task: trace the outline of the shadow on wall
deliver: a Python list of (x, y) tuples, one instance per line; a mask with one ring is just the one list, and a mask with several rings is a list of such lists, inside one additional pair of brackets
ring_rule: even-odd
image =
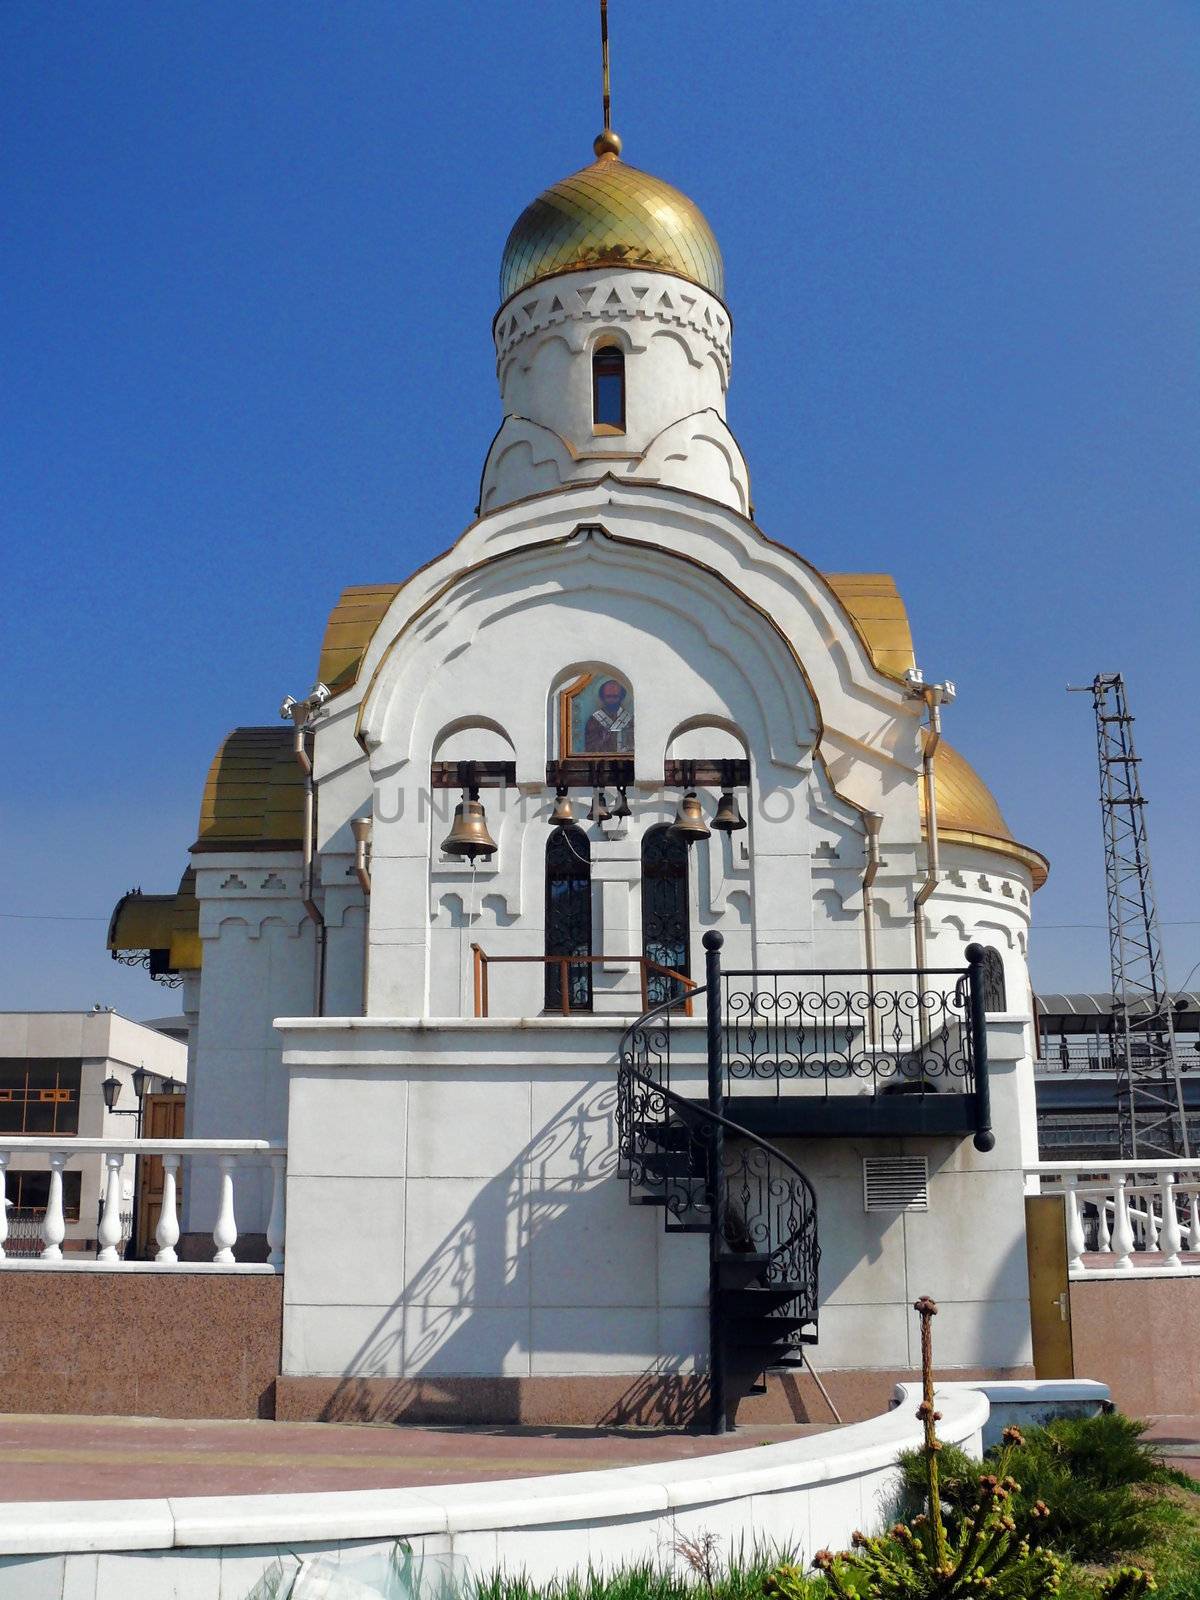
[[(620, 1351), (622, 1307), (586, 1300), (588, 1261), (577, 1261), (580, 1298), (571, 1305), (561, 1292), (547, 1294), (546, 1278), (571, 1257), (572, 1241), (581, 1239), (578, 1209), (584, 1194), (607, 1188), (628, 1221), (628, 1232), (609, 1225), (613, 1213), (600, 1195), (586, 1253), (594, 1266), (597, 1234), (608, 1240), (615, 1272), (629, 1271), (629, 1303), (657, 1312), (659, 1299), (658, 1243), (647, 1253), (644, 1229), (662, 1229), (660, 1213), (628, 1207), (625, 1184), (616, 1177), (615, 1085), (603, 1085), (566, 1107), (501, 1171), (476, 1189), (459, 1220), (408, 1279), (404, 1294), (382, 1313), (319, 1415), (325, 1421), (380, 1419), (456, 1423), (520, 1423), (523, 1419), (522, 1379), (528, 1374), (500, 1375), (507, 1357), (533, 1349), (533, 1306), (588, 1316), (587, 1351), (602, 1356)], [(706, 1375), (689, 1369), (702, 1363), (705, 1351), (656, 1356), (638, 1377), (592, 1371), (606, 1391), (600, 1414), (588, 1418), (597, 1425), (685, 1427), (703, 1418), (708, 1386)], [(707, 1290), (707, 1266), (694, 1301), (701, 1305)], [(429, 1180), (429, 1189), (451, 1187), (456, 1180)], [(629, 1365), (647, 1359), (640, 1344)], [(628, 1385), (611, 1400), (613, 1386)], [(410, 1198), (422, 1179), (408, 1184)]]

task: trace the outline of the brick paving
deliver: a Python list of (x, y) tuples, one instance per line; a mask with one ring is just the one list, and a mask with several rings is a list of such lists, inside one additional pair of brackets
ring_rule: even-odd
[(1178, 1414), (1149, 1417), (1145, 1439), (1163, 1453), (1168, 1465), (1187, 1473), (1194, 1478), (1200, 1479), (1200, 1416)]
[(0, 1415), (0, 1501), (123, 1499), (412, 1487), (601, 1469), (689, 1458), (828, 1432), (823, 1425), (755, 1426), (719, 1438), (698, 1434), (564, 1428), (439, 1428), (256, 1421), (196, 1421), (48, 1415)]

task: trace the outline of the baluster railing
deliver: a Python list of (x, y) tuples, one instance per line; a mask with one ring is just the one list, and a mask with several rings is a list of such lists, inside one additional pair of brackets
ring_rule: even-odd
[(66, 1228), (63, 1201), (63, 1170), (68, 1156), (60, 1151), (55, 1151), (49, 1155), (50, 1174), (47, 1206), (41, 1229), (44, 1246), (40, 1256), (47, 1261), (61, 1261), (63, 1253), (61, 1247), (66, 1235)]
[(177, 1176), (181, 1161), (180, 1155), (167, 1153), (162, 1156), (163, 1184), (160, 1212), (155, 1234), (157, 1246), (156, 1261), (166, 1264), (176, 1263), (178, 1259), (175, 1247), (180, 1237), (180, 1230), (177, 1208)]
[[(1064, 1200), (1068, 1266), (1072, 1277), (1100, 1272), (1200, 1274), (1200, 1161), (1165, 1163), (1145, 1160), (1113, 1163), (1043, 1161), (1026, 1168), (1027, 1175), (1037, 1180), (1042, 1193), (1060, 1194)], [(1084, 1211), (1095, 1205), (1097, 1214), (1095, 1250), (1088, 1250)]]
[[(157, 1216), (147, 1217), (147, 1228), (153, 1228), (154, 1265), (188, 1270), (200, 1264), (193, 1259), (181, 1263), (177, 1249), (180, 1239), (179, 1196), (185, 1158), (199, 1158), (216, 1164), (217, 1188), (211, 1267), (256, 1272), (282, 1269), (285, 1253), (286, 1149), (260, 1140), (181, 1140), (74, 1138), (66, 1147), (61, 1138), (15, 1135), (5, 1139), (0, 1154), (0, 1265), (6, 1271), (59, 1266), (72, 1270), (92, 1266), (100, 1270), (144, 1270), (149, 1263), (124, 1259), (129, 1217), (122, 1210), (126, 1161), (131, 1157), (157, 1157), (162, 1163), (162, 1194)], [(265, 1227), (267, 1262), (238, 1262), (235, 1251), (239, 1235), (235, 1206), (236, 1173), (268, 1166), (271, 1173), (270, 1209)], [(36, 1227), (40, 1253), (32, 1256), (5, 1246), (11, 1245), (7, 1200), (14, 1160), (17, 1170), (49, 1175), (45, 1212), (31, 1211), (29, 1226)], [(72, 1163), (82, 1164), (86, 1184), (92, 1184), (97, 1157), (101, 1165), (97, 1188), (91, 1194), (99, 1203), (95, 1257), (84, 1254), (74, 1211), (69, 1219), (64, 1204), (64, 1170)], [(88, 1215), (85, 1185), (79, 1215)]]

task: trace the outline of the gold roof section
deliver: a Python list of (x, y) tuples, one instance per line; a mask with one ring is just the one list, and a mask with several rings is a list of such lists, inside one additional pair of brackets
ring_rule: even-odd
[(363, 658), (374, 634), (403, 584), (351, 586), (344, 590), (330, 615), (322, 644), (317, 678), (335, 694), (350, 688), (356, 682)]
[(526, 208), (512, 228), (503, 253), (500, 276), (501, 303), (536, 282), (558, 274), (605, 266), (647, 267), (689, 280), (724, 299), (724, 274), (721, 253), (709, 224), (694, 203), (671, 185), (621, 161), (610, 150), (593, 163), (549, 188)]
[[(976, 845), (1017, 859), (1030, 870), (1034, 889), (1040, 888), (1048, 878), (1049, 863), (1040, 853), (1016, 842), (992, 793), (972, 766), (958, 751), (942, 739), (934, 756), (934, 783), (939, 837), (949, 841)], [(921, 820), (923, 832), (928, 828), (923, 785), (921, 791)]]
[(175, 895), (145, 895), (139, 890), (131, 891), (118, 901), (110, 918), (106, 946), (110, 952), (141, 951), (165, 953), (163, 970), (171, 974), (200, 969), (202, 949), (199, 933), (199, 909), (195, 891), (195, 871), (190, 866), (183, 874)]
[(201, 805), (198, 837), (192, 848), (193, 853), (239, 850), (292, 850), (302, 845), (304, 779), (294, 753), (294, 732), (290, 725), (275, 727), (243, 727), (230, 733), (220, 747), (209, 770)]
[(902, 682), (906, 672), (916, 664), (910, 625), (904, 604), (891, 575), (876, 573), (825, 573), (824, 578), (846, 611), (865, 645), (877, 670)]

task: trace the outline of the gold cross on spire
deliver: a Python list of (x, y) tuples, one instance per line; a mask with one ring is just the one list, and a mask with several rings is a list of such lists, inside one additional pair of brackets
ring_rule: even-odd
[(618, 157), (621, 147), (621, 139), (611, 128), (611, 99), (608, 32), (607, 0), (600, 0), (600, 14), (602, 70), (603, 130), (594, 142), (594, 149), (597, 157)]

